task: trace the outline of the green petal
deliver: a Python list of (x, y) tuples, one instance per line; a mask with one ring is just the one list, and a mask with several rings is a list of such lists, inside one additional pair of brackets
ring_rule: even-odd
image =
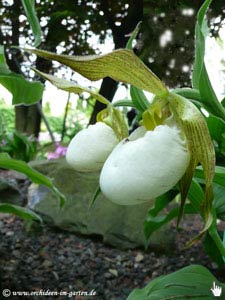
[(202, 165), (206, 183), (205, 188), (205, 196), (202, 201), (202, 205), (201, 209), (202, 215), (205, 221), (205, 226), (200, 235), (202, 235), (210, 226), (213, 220), (211, 213), (212, 209), (212, 199), (213, 201), (212, 184), (214, 175), (215, 163), (215, 154), (214, 149), (209, 132), (207, 125), (204, 118), (197, 108), (191, 102), (184, 98), (171, 92), (168, 98), (170, 108), (172, 112), (177, 123), (179, 124), (187, 139), (187, 143), (191, 154), (191, 159), (190, 164), (187, 170), (180, 183), (181, 187), (181, 202), (182, 200), (181, 209), (184, 205), (195, 168), (198, 164)]
[(80, 86), (70, 81), (65, 80), (52, 75), (47, 74), (39, 71), (33, 68), (33, 69), (38, 75), (52, 83), (55, 86), (60, 89), (71, 93), (75, 93), (79, 94), (83, 92), (87, 92), (88, 93), (96, 99), (102, 103), (107, 105), (111, 103), (104, 97), (98, 93), (93, 91), (93, 90)]

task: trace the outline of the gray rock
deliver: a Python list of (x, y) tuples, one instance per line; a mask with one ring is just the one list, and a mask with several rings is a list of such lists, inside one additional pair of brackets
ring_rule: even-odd
[(4, 176), (4, 174), (0, 174), (0, 202), (4, 202), (18, 205), (22, 205), (23, 203), (23, 199), (20, 192), (19, 193), (18, 186), (16, 180), (17, 179), (12, 178), (7, 172), (7, 176)]
[[(62, 229), (87, 235), (98, 235), (102, 236), (105, 243), (124, 249), (133, 248), (146, 245), (143, 230), (143, 223), (150, 205), (149, 203), (132, 206), (121, 206), (113, 203), (100, 194), (91, 208), (89, 208), (90, 202), (98, 185), (99, 173), (85, 173), (77, 172), (70, 168), (64, 159), (60, 159), (53, 161), (44, 161), (32, 163), (33, 167), (53, 179), (54, 183), (59, 189), (66, 196), (67, 200), (64, 206), (60, 210), (58, 200), (49, 190), (42, 186), (32, 184), (29, 190), (28, 200), (29, 206), (38, 212), (48, 217), (54, 225)], [(156, 250), (164, 251), (171, 248), (174, 242), (174, 237), (167, 228), (162, 231), (158, 231), (152, 238), (150, 242)]]

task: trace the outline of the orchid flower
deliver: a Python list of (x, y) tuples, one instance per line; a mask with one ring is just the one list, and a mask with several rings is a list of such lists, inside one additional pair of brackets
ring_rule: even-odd
[(190, 154), (185, 140), (180, 131), (176, 126), (170, 127), (167, 125), (161, 125), (156, 127), (153, 131), (147, 131), (140, 127), (129, 137), (120, 142), (115, 148), (106, 161), (101, 172), (100, 181), (100, 187), (102, 192), (107, 198), (116, 203), (124, 205), (139, 204), (151, 200), (168, 191), (177, 183), (184, 174), (188, 166), (190, 159)]
[(110, 127), (102, 122), (99, 122), (94, 125), (89, 125), (87, 129), (84, 129), (77, 133), (70, 143), (67, 151), (66, 158), (69, 165), (78, 171), (85, 172), (90, 172), (99, 171), (102, 167), (107, 158), (113, 149), (119, 141), (111, 127)]

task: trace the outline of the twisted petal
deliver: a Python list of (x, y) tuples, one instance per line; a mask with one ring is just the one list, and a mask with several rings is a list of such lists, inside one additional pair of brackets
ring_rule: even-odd
[(73, 138), (69, 145), (66, 155), (66, 159), (69, 165), (78, 171), (83, 172), (99, 171), (102, 167), (104, 163), (108, 156), (119, 141), (111, 127), (108, 126), (101, 122), (99, 122), (94, 125), (87, 126), (88, 128), (81, 131)]
[(153, 131), (144, 132), (144, 129), (138, 129), (139, 133), (133, 133), (129, 138), (122, 141), (117, 145), (106, 161), (101, 172), (100, 179), (100, 186), (103, 193), (107, 198), (116, 203), (123, 205), (139, 204), (159, 196), (172, 188), (179, 180), (185, 172), (189, 163), (190, 157), (185, 141), (182, 137), (180, 132), (176, 126), (170, 127), (166, 125), (160, 125)]

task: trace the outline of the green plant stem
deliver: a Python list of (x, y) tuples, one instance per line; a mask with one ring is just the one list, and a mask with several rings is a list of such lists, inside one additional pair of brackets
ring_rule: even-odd
[(201, 96), (199, 90), (190, 88), (178, 88), (171, 91), (173, 92), (188, 99), (197, 100), (197, 101), (201, 101)]
[(117, 101), (111, 105), (115, 106), (113, 107), (118, 107), (122, 106), (133, 107), (135, 108), (135, 106), (132, 102), (131, 100), (121, 100)]
[(50, 135), (52, 142), (54, 143), (56, 142), (54, 136), (54, 135), (51, 129), (47, 119), (45, 115), (39, 102), (37, 103), (36, 104), (38, 108), (38, 110), (43, 120)]
[(61, 137), (61, 141), (62, 143), (66, 132), (66, 122), (68, 113), (70, 98), (71, 94), (69, 93), (68, 92), (68, 96), (66, 105), (64, 115), (62, 129)]

